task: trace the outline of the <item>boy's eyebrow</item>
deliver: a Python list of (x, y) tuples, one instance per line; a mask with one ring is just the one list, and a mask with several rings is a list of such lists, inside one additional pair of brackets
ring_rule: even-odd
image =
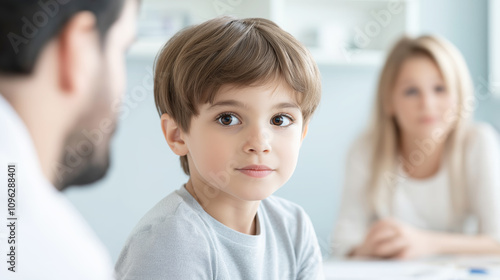
[(299, 109), (300, 111), (300, 107), (296, 104), (295, 103), (283, 102), (278, 104), (273, 107), (275, 109), (282, 109), (286, 108)]
[(224, 101), (220, 101), (213, 104), (207, 109), (210, 110), (216, 107), (225, 106), (230, 106), (241, 107), (246, 108), (247, 106), (241, 102), (234, 100), (222, 100)]
[[(232, 106), (245, 108), (247, 107), (244, 103), (234, 100), (223, 100), (225, 101), (220, 101), (213, 104), (207, 109), (210, 110), (216, 107), (221, 106)], [(275, 109), (282, 109), (286, 108), (299, 109), (300, 111), (300, 107), (297, 104), (288, 102), (284, 102), (282, 103), (277, 104), (272, 108)]]

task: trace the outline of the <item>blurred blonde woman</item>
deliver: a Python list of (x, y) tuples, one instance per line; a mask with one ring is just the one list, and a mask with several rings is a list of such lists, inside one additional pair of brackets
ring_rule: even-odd
[(447, 254), (500, 254), (500, 150), (496, 132), (488, 125), (471, 122), (471, 117), (475, 107), (472, 82), (464, 60), (458, 50), (446, 40), (433, 36), (422, 36), (417, 38), (404, 37), (398, 41), (389, 54), (380, 77), (375, 104), (373, 122), (367, 132), (354, 143), (348, 155), (343, 195), (339, 216), (332, 235), (332, 252), (335, 256), (404, 259)]

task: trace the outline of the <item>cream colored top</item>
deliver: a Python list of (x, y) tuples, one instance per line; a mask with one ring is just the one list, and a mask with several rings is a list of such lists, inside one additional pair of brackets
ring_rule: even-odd
[[(422, 229), (452, 233), (479, 234), (487, 234), (500, 241), (500, 158), (499, 139), (496, 132), (491, 126), (484, 124), (474, 124), (469, 131), (468, 140), (465, 147), (466, 173), (466, 195), (468, 202), (468, 211), (466, 217), (457, 220), (453, 218), (450, 180), (448, 176), (446, 161), (442, 163), (438, 172), (430, 178), (422, 179), (413, 179), (407, 176), (397, 181), (393, 200), (394, 218), (406, 223)], [(377, 220), (376, 216), (369, 208), (365, 201), (370, 173), (370, 145), (360, 140), (353, 145), (347, 159), (344, 187), (338, 218), (331, 237), (332, 256), (343, 257), (355, 246), (362, 242), (372, 223)]]

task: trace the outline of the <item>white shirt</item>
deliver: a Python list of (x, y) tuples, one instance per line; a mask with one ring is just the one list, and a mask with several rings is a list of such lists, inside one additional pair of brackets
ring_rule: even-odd
[[(466, 217), (459, 219), (454, 218), (450, 191), (452, 187), (450, 183), (447, 161), (443, 161), (438, 172), (430, 178), (422, 179), (414, 179), (406, 175), (403, 180), (398, 180), (396, 185), (393, 202), (393, 218), (421, 229), (453, 233), (469, 234), (473, 233), (489, 235), (500, 242), (500, 153), (498, 135), (491, 126), (484, 124), (475, 124), (470, 127), (465, 149), (466, 181), (466, 195), (469, 209)], [(372, 224), (378, 219), (366, 203), (366, 198), (370, 176), (372, 147), (363, 139), (354, 144), (348, 156), (343, 195), (340, 209), (335, 228), (332, 234), (332, 252), (334, 256), (345, 256), (353, 247), (362, 243)], [(399, 172), (403, 172), (401, 166)]]
[[(82, 217), (70, 203), (43, 175), (35, 149), (29, 133), (25, 125), (12, 107), (0, 93), (0, 261), (0, 279), (12, 279), (63, 280), (84, 279), (89, 280), (112, 279), (112, 263), (107, 252), (96, 236), (86, 223)], [(11, 162), (16, 164), (15, 207), (14, 216), (9, 216), (8, 207), (8, 166)], [(15, 236), (15, 273), (8, 270), (11, 265), (5, 261), (9, 256), (11, 243)], [(15, 221), (15, 234), (6, 226)], [(10, 218), (17, 217), (17, 220), (7, 220)]]

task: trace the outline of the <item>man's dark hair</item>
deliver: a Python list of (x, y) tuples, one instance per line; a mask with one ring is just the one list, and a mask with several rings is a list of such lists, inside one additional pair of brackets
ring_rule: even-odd
[(49, 41), (60, 33), (63, 28), (76, 13), (83, 11), (90, 11), (96, 16), (97, 22), (97, 27), (101, 40), (101, 44), (103, 44), (105, 36), (110, 27), (117, 20), (120, 15), (124, 5), (124, 0), (1, 0), (0, 5), (0, 73), (17, 74), (28, 74), (32, 72), (40, 52)]

